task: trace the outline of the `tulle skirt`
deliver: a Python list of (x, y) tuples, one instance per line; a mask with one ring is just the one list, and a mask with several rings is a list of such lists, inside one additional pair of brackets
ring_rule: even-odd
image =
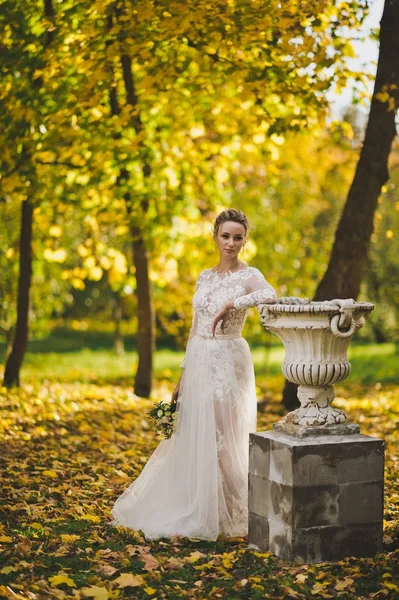
[(206, 338), (196, 335), (191, 340), (186, 351), (186, 363), (181, 382), (176, 429), (170, 440), (162, 441), (152, 455), (139, 476), (117, 500), (113, 508), (114, 524), (142, 531), (148, 539), (163, 537), (179, 536), (216, 540), (219, 534), (227, 536), (243, 536), (247, 534), (248, 465), (249, 433), (256, 430), (256, 395), (252, 360), (247, 342), (241, 337), (226, 336), (213, 338)]

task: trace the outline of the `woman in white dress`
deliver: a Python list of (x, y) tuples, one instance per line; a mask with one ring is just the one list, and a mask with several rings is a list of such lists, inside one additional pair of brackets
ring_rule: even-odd
[(181, 377), (172, 395), (172, 402), (178, 401), (178, 417), (175, 431), (170, 439), (161, 442), (139, 476), (117, 500), (113, 508), (114, 524), (142, 531), (147, 539), (176, 536), (215, 540), (220, 536), (245, 536), (247, 532), (247, 488), (249, 433), (256, 430), (256, 397), (253, 364), (248, 345), (241, 334), (248, 308), (261, 304), (276, 303), (276, 293), (258, 270), (244, 264), (239, 258), (239, 253), (246, 243), (249, 229), (247, 217), (240, 211), (230, 209), (222, 212), (215, 221), (214, 237), (220, 256), (219, 265), (201, 272), (193, 300), (194, 314)]

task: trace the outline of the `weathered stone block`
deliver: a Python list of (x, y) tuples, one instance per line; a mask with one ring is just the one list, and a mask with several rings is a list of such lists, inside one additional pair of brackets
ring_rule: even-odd
[(292, 510), (292, 496), (293, 490), (291, 486), (285, 485), (271, 481), (250, 473), (249, 476), (249, 504), (252, 512), (260, 516), (279, 519), (283, 522), (291, 523), (293, 515)]
[(308, 486), (311, 485), (321, 486), (326, 485), (332, 485), (337, 483), (337, 471), (335, 466), (325, 461), (325, 457), (315, 452), (302, 454), (302, 456), (300, 451), (295, 454), (295, 462), (293, 466), (293, 479), (296, 485)]
[(249, 544), (258, 548), (263, 551), (271, 551), (285, 560), (306, 563), (310, 563), (340, 560), (348, 556), (370, 557), (382, 550), (382, 522), (345, 526), (337, 525), (292, 529), (288, 525), (273, 519), (269, 519), (250, 513), (249, 518)]
[[(313, 562), (328, 560), (338, 560), (346, 556), (370, 556), (382, 547), (384, 441), (357, 434), (346, 436), (324, 436), (317, 438), (296, 438), (274, 431), (257, 434), (251, 434), (249, 489), (249, 510), (252, 524), (250, 528), (249, 541), (263, 549), (272, 551), (286, 560)], [(267, 531), (267, 540), (260, 542), (261, 531)], [(266, 467), (262, 468), (261, 461), (265, 461)]]
[(384, 477), (384, 440), (370, 438), (370, 442), (366, 444), (365, 443), (353, 444), (350, 449), (350, 453), (339, 461), (337, 468), (337, 477), (339, 483), (361, 482), (382, 481)]
[(377, 482), (351, 483), (340, 485), (340, 507), (339, 514), (340, 522), (344, 524), (367, 523), (371, 523), (379, 521), (382, 517), (383, 511), (383, 481)]
[(269, 516), (282, 522), (292, 524), (293, 514), (292, 508), (293, 502), (293, 490), (292, 486), (286, 485), (274, 481), (270, 481), (270, 505)]
[(250, 468), (249, 472), (264, 478), (269, 478), (270, 462), (270, 441), (267, 437), (263, 437), (261, 432), (258, 434), (250, 434), (249, 451), (249, 462)]
[[(299, 529), (295, 531), (293, 546), (291, 555), (297, 562), (319, 562), (340, 560), (348, 556), (369, 557), (374, 555), (382, 549), (382, 523), (367, 523), (369, 524), (341, 526), (324, 526)], [(290, 560), (287, 556), (282, 558)]]
[(249, 500), (248, 500), (252, 513), (256, 514), (260, 516), (267, 517), (269, 514), (271, 504), (270, 493), (270, 488), (271, 482), (257, 475), (250, 473), (249, 476)]
[(295, 542), (292, 551), (296, 561), (301, 562), (317, 562), (333, 560), (340, 555), (340, 526), (324, 526), (304, 528), (296, 530)]
[(293, 493), (293, 499), (292, 510), (294, 519), (293, 524), (295, 528), (299, 528), (326, 525), (333, 525), (338, 523), (339, 509), (339, 485), (331, 485), (329, 486), (319, 486), (295, 487)]
[[(350, 556), (365, 557), (372, 557), (378, 552), (382, 551), (383, 544), (382, 543), (383, 528), (382, 517), (379, 522), (373, 523), (363, 523), (356, 525), (348, 525), (342, 528), (340, 536), (340, 559)], [(333, 557), (331, 560), (335, 560)]]
[(359, 434), (346, 436), (322, 436), (318, 438), (308, 438), (295, 445), (294, 455), (293, 480), (296, 485), (321, 485), (339, 483), (370, 481), (375, 481), (383, 479), (384, 453), (384, 441)]
[(270, 449), (270, 472), (269, 476), (271, 480), (277, 482), (288, 485), (291, 485), (293, 481), (293, 454), (294, 448), (286, 444), (283, 444), (276, 440), (271, 440)]
[(248, 528), (248, 539), (249, 545), (255, 546), (263, 551), (269, 551), (269, 523), (267, 519), (251, 512), (249, 513)]
[(268, 520), (269, 526), (269, 550), (278, 556), (287, 557), (287, 560), (292, 560), (293, 530), (291, 524), (285, 522), (279, 518), (270, 517)]

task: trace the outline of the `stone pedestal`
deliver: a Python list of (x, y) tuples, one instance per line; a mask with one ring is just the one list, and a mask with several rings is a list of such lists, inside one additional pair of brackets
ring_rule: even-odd
[(250, 434), (249, 489), (249, 530), (248, 543), (265, 551), (271, 551), (285, 560), (309, 563), (340, 560), (347, 556), (368, 557), (382, 549), (384, 446), (385, 441), (356, 433), (340, 435), (322, 435), (299, 438), (276, 430)]

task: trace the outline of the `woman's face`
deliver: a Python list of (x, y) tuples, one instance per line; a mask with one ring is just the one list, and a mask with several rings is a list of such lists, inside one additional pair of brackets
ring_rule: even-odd
[(216, 239), (217, 246), (221, 257), (225, 257), (232, 258), (238, 256), (239, 253), (246, 241), (246, 234), (244, 226), (238, 223), (232, 221), (228, 221), (221, 224), (219, 227)]

